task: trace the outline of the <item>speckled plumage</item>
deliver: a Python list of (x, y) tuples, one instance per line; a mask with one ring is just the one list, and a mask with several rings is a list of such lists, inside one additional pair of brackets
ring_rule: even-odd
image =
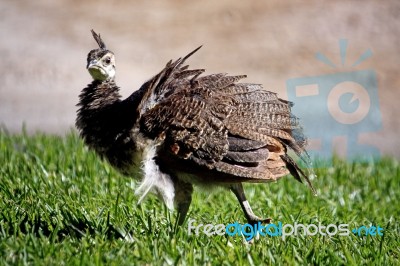
[(247, 76), (231, 76), (221, 73), (201, 76), (204, 69), (189, 70), (184, 61), (197, 51), (200, 47), (182, 59), (168, 62), (165, 68), (124, 101), (120, 98), (113, 74), (107, 77), (107, 71), (100, 70), (94, 65), (102, 62), (105, 67), (115, 72), (115, 62), (112, 69), (113, 55), (105, 46), (99, 35), (92, 33), (101, 49), (93, 50), (88, 54), (88, 69), (95, 80), (81, 92), (76, 125), (85, 143), (124, 174), (131, 175), (142, 182), (136, 192), (144, 196), (152, 189), (170, 206), (177, 205), (180, 217), (179, 223), (183, 222), (191, 202), (192, 184), (208, 187), (221, 185), (232, 190), (237, 197), (249, 223), (264, 220), (254, 215), (244, 195), (241, 182), (265, 182), (277, 180), (290, 172), (299, 182), (303, 176), (312, 189), (308, 178), (287, 153), (288, 147), (308, 163), (308, 156), (305, 150), (306, 140), (298, 120), (291, 112), (291, 103), (278, 98), (275, 93), (264, 90), (261, 85), (239, 82)]

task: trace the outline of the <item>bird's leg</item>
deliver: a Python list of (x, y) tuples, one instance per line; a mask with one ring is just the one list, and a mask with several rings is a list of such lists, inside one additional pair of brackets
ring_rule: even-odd
[(259, 223), (257, 222), (266, 223), (270, 223), (272, 219), (268, 218), (264, 219), (259, 217), (254, 214), (248, 201), (247, 200), (241, 183), (235, 183), (230, 186), (231, 191), (234, 193), (238, 200), (247, 219), (248, 223), (253, 225)]
[(184, 222), (191, 203), (192, 197), (193, 188), (192, 184), (178, 180), (174, 183), (175, 191), (175, 196), (174, 200), (178, 210), (178, 214), (177, 218), (178, 222), (178, 225), (182, 225)]

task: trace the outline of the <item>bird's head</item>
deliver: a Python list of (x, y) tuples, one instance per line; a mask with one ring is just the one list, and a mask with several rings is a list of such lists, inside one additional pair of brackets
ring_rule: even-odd
[(115, 68), (115, 57), (113, 52), (107, 49), (105, 44), (101, 38), (99, 34), (91, 30), (94, 38), (98, 44), (100, 48), (91, 50), (88, 55), (87, 60), (87, 68), (90, 74), (94, 80), (104, 81), (105, 80), (110, 80), (114, 79), (116, 71)]

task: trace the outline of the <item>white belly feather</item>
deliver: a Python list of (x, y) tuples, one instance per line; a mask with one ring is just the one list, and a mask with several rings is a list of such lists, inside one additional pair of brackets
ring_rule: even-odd
[(146, 145), (142, 153), (141, 159), (143, 178), (139, 186), (135, 191), (135, 194), (140, 196), (138, 203), (142, 201), (150, 191), (155, 190), (159, 197), (161, 197), (166, 205), (169, 209), (173, 209), (174, 205), (175, 190), (173, 181), (169, 175), (160, 171), (160, 170), (154, 159), (156, 155), (157, 150), (157, 146), (154, 142), (150, 145)]

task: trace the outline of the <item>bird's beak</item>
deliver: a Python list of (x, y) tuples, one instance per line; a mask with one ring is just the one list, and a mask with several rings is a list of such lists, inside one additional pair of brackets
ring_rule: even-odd
[(98, 64), (97, 66), (98, 61), (97, 60), (94, 60), (90, 61), (87, 65), (87, 69), (93, 68), (96, 67), (98, 68)]
[(106, 70), (100, 65), (98, 60), (93, 60), (88, 63), (87, 68), (88, 71), (93, 78), (93, 79), (98, 80), (104, 80), (108, 77), (107, 76)]

